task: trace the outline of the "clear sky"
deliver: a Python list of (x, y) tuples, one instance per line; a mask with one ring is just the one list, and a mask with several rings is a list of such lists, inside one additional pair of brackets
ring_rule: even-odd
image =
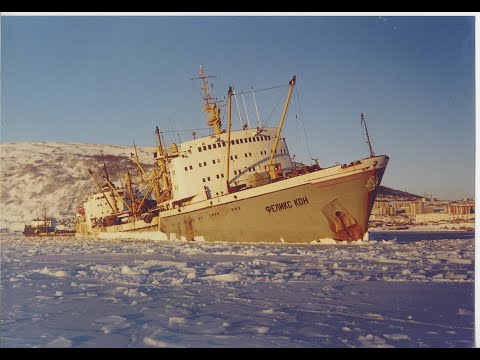
[[(192, 17), (34, 17), (2, 16), (1, 24), (1, 142), (53, 141), (127, 145), (155, 145), (154, 128), (157, 124), (162, 131), (206, 128), (206, 122), (201, 110), (200, 82), (189, 80), (197, 75), (200, 63), (213, 76), (214, 95), (223, 99), (230, 84), (238, 91), (265, 88), (288, 83), (295, 73), (297, 77), (296, 94), (289, 107), (284, 133), (291, 152), (310, 164), (310, 157), (318, 158), (322, 167), (368, 157), (369, 152), (360, 123), (360, 113), (364, 112), (375, 153), (391, 155), (391, 159), (382, 184), (422, 195), (427, 192), (443, 200), (474, 196), (475, 99), (474, 17), (435, 16), (393, 17), (364, 16), (354, 17), (227, 17), (198, 16)], [(285, 88), (258, 93), (256, 98), (261, 120), (273, 127), (279, 123)], [(257, 118), (251, 95), (245, 97), (251, 123), (256, 125)], [(179, 141), (176, 133), (165, 133), (166, 142)], [(181, 140), (192, 139), (190, 131), (180, 133)], [(240, 127), (234, 106), (235, 126)]]

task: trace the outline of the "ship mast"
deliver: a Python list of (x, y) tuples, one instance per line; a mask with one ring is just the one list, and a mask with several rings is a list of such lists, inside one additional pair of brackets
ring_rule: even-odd
[[(118, 211), (118, 207), (116, 201), (114, 192), (112, 186), (110, 191), (112, 198), (113, 205), (113, 209), (114, 213), (117, 213)], [(106, 179), (106, 183), (109, 183), (110, 181), (106, 165), (104, 158), (104, 154), (102, 150), (101, 153), (105, 172), (106, 176), (104, 179)]]
[(372, 145), (371, 144), (367, 127), (366, 122), (364, 118), (364, 114), (362, 112), (361, 115), (361, 126), (362, 124), (365, 130), (367, 141), (367, 143), (369, 147), (370, 153), (370, 157), (374, 157), (375, 156)]
[(200, 64), (200, 70), (198, 79), (202, 79), (202, 87), (204, 95), (205, 104), (203, 108), (203, 111), (208, 114), (208, 125), (213, 127), (214, 135), (218, 135), (222, 133), (220, 114), (220, 109), (217, 105), (216, 101), (214, 101), (210, 95), (208, 88), (208, 83), (207, 79), (214, 76), (207, 76), (203, 68)]
[(158, 144), (157, 147), (158, 157), (158, 161), (161, 172), (163, 186), (168, 190), (169, 194), (171, 193), (171, 185), (167, 170), (165, 153), (162, 145), (160, 132), (158, 126), (157, 126), (155, 130), (155, 132)]
[(108, 198), (103, 190), (102, 186), (100, 186), (100, 185), (95, 177), (93, 173), (89, 168), (88, 170), (89, 174), (90, 174), (100, 191), (103, 195), (109, 206), (115, 214), (116, 212), (108, 199)]
[(136, 210), (135, 205), (136, 207), (135, 198), (133, 192), (132, 186), (130, 173), (126, 171), (125, 175), (125, 179), (127, 191), (130, 198), (132, 215), (135, 217), (136, 217)]
[[(130, 212), (131, 210), (131, 208), (130, 207), (123, 198), (118, 192), (115, 188), (113, 184), (105, 177), (104, 176), (104, 181), (111, 190), (111, 192), (121, 200), (128, 209)], [(118, 210), (117, 211), (118, 213)]]
[(268, 167), (272, 165), (274, 157), (277, 147), (278, 143), (281, 133), (284, 121), (289, 104), (290, 98), (296, 81), (296, 77), (295, 75), (289, 83), (290, 86), (285, 105), (283, 111), (279, 127), (278, 128), (277, 133), (269, 162)]
[[(157, 179), (156, 178), (156, 174), (154, 172), (151, 179), (145, 171), (143, 167), (140, 163), (138, 157), (137, 151), (135, 143), (134, 144), (134, 153), (135, 154), (131, 153), (131, 156), (137, 166), (141, 172), (146, 178), (148, 182), (152, 188), (155, 192), (157, 203), (161, 203), (161, 198), (160, 189), (154, 184), (156, 183), (152, 181)], [(157, 184), (158, 186), (158, 181)]]
[(229, 179), (229, 164), (230, 160), (231, 132), (231, 100), (233, 91), (231, 86), (230, 85), (228, 92), (227, 114), (228, 121), (227, 130), (228, 134), (227, 141), (227, 145), (226, 166), (226, 180), (227, 190), (228, 194), (230, 192)]

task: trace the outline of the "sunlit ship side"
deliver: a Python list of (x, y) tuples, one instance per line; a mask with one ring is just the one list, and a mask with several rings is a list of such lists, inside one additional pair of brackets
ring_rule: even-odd
[(367, 230), (369, 216), (381, 181), (389, 159), (387, 155), (375, 156), (370, 146), (371, 157), (322, 169), (317, 162), (311, 165), (298, 164), (292, 161), (285, 139), (280, 136), (295, 78), (289, 83), (290, 87), (279, 128), (247, 128), (236, 131), (231, 131), (231, 99), (235, 95), (230, 88), (227, 107), (228, 131), (221, 129), (220, 110), (210, 96), (206, 84), (207, 77), (201, 69), (200, 76), (204, 86), (206, 104), (204, 109), (209, 116), (209, 124), (213, 129), (213, 135), (194, 139), (167, 147), (163, 147), (160, 132), (156, 130), (158, 145), (154, 157), (159, 170), (149, 175), (141, 168), (150, 185), (149, 190), (156, 200), (148, 202), (145, 196), (141, 199), (135, 196), (128, 186), (125, 190), (118, 189), (106, 179), (107, 185), (99, 186), (99, 192), (89, 197), (77, 215), (76, 228), (78, 236), (105, 234), (121, 237), (134, 233), (142, 232), (147, 236), (162, 233), (169, 239), (239, 242), (270, 242), (307, 243), (323, 238), (346, 240), (362, 239)]

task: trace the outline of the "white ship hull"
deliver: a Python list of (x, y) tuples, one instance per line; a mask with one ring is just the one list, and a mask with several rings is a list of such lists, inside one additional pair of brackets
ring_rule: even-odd
[(124, 237), (133, 232), (161, 232), (169, 239), (175, 238), (179, 239), (230, 242), (267, 242), (308, 243), (323, 238), (331, 238), (341, 240), (353, 240), (362, 239), (367, 229), (368, 221), (378, 188), (389, 159), (387, 156), (377, 156), (352, 163), (347, 166), (336, 166), (257, 187), (213, 198), (162, 212), (148, 224), (141, 220), (132, 223), (82, 230), (81, 223), (77, 230), (79, 235), (93, 235), (101, 233), (115, 234), (119, 237)]

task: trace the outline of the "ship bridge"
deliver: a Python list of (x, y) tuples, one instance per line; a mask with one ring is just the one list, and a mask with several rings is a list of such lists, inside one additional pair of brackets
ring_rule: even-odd
[[(224, 195), (228, 193), (226, 179), (226, 164), (228, 133), (221, 133), (184, 142), (179, 145), (177, 149), (178, 153), (169, 151), (168, 155), (171, 159), (169, 169), (169, 173), (172, 185), (173, 201), (193, 197), (194, 202)], [(238, 189), (253, 187), (257, 184), (268, 182), (267, 165), (269, 161), (277, 132), (277, 128), (263, 128), (232, 131), (230, 135), (230, 144), (229, 185)], [(274, 157), (276, 163), (280, 163), (283, 170), (287, 171), (292, 169), (293, 165), (285, 139), (281, 138), (278, 144)], [(158, 152), (155, 159), (159, 159)]]

